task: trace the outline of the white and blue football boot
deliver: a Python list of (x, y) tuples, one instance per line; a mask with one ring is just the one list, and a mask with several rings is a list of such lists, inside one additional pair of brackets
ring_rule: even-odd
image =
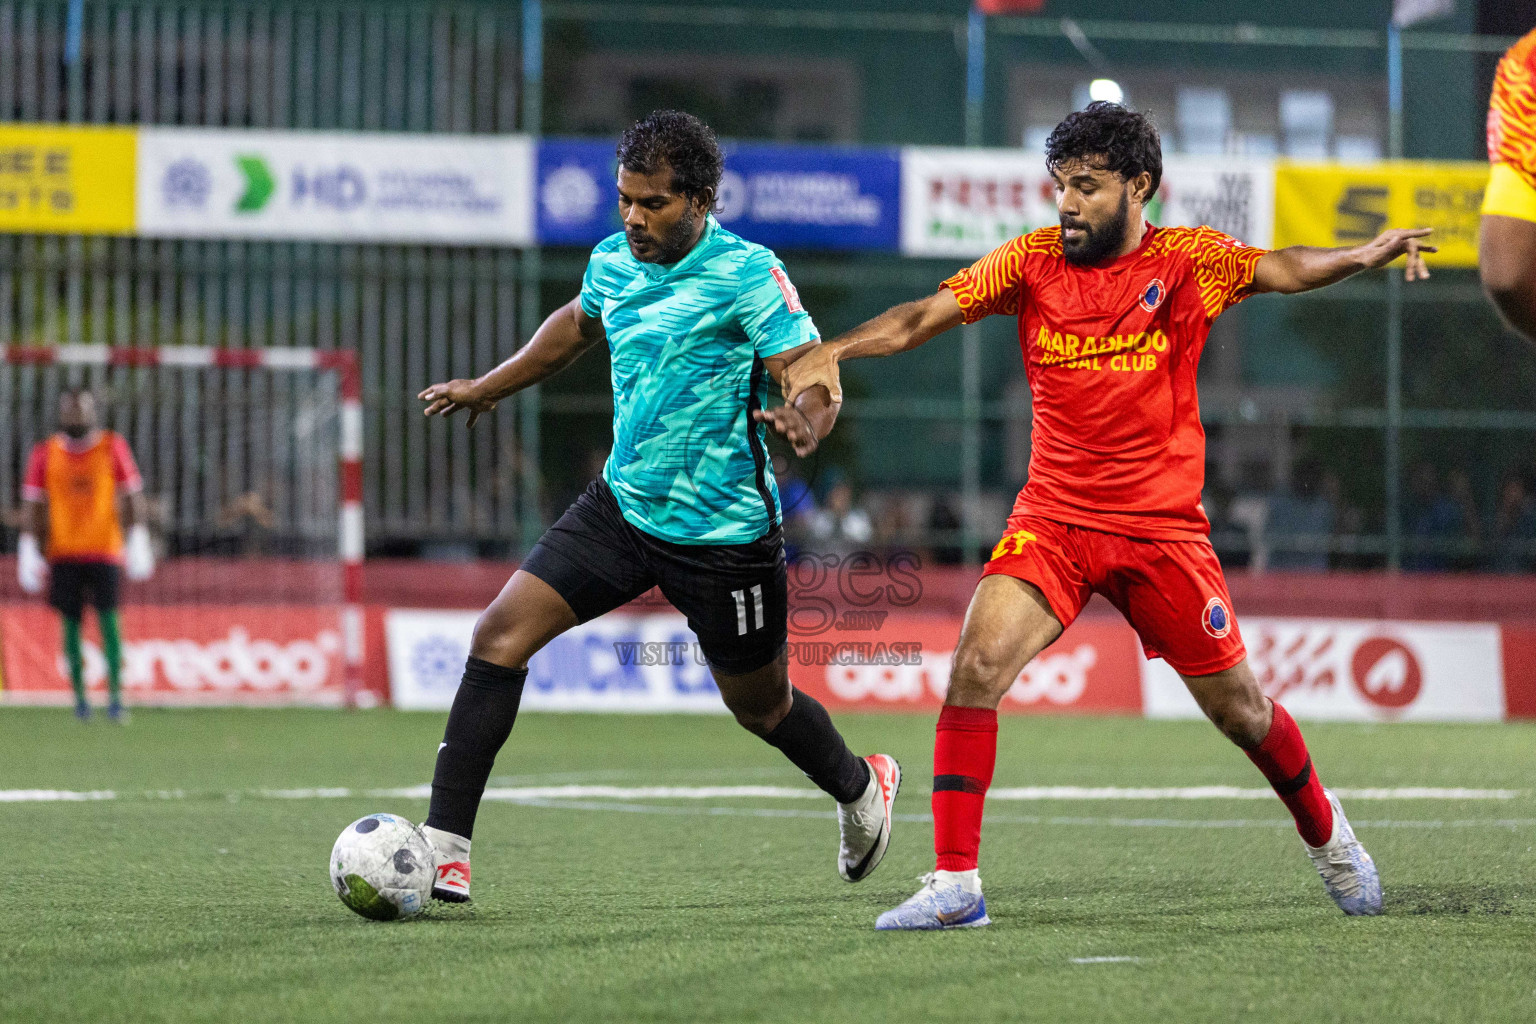
[(922, 876), (923, 888), (899, 906), (880, 915), (875, 930), (940, 930), (986, 926), (990, 923), (977, 872), (934, 872)]
[(1324, 792), (1333, 811), (1333, 829), (1329, 841), (1321, 847), (1313, 847), (1302, 841), (1307, 854), (1320, 874), (1328, 894), (1347, 916), (1374, 916), (1381, 912), (1382, 898), (1379, 874), (1373, 860), (1356, 837), (1336, 796), (1325, 788)]

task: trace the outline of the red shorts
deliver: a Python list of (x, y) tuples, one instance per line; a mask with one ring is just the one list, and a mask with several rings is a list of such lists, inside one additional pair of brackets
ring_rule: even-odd
[(1246, 654), (1217, 556), (1206, 537), (1183, 541), (1149, 540), (1111, 534), (1032, 515), (1016, 515), (1009, 518), (1006, 532), (985, 568), (984, 575), (1000, 574), (1020, 579), (1037, 586), (1064, 627), (1072, 623), (1094, 591), (1102, 594), (1123, 613), (1140, 637), (1147, 658), (1162, 658), (1183, 675), (1210, 675), (1238, 664)]

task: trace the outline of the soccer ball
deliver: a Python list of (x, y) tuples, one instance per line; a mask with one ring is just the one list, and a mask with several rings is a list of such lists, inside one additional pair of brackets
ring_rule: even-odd
[(335, 842), (330, 859), (330, 874), (333, 887), (342, 902), (360, 915), (374, 920), (392, 920), (411, 916), (421, 911), (430, 895), (435, 876), (435, 857), (430, 843), (419, 828), (404, 818), (383, 812), (363, 817), (347, 826)]

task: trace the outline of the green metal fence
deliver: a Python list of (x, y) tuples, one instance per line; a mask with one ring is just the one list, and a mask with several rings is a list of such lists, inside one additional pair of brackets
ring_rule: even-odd
[[(579, 74), (618, 53), (656, 64), (658, 80), (633, 101), (669, 97), (668, 74), (700, 55), (751, 67), (832, 68), (857, 87), (851, 142), (1009, 145), (1025, 68), (1046, 67), (1052, 74), (1149, 73), (1166, 68), (1260, 69), (1277, 76), (1342, 75), (1378, 97), (1387, 117), (1385, 152), (1475, 157), (1484, 77), (1508, 39), (1422, 32), (1391, 39), (1383, 27), (1292, 28), (1027, 18), (987, 20), (916, 11), (610, 3), (357, 3), (37, 2), (0, 2), (0, 120), (439, 132), (593, 131), (590, 114), (572, 108)], [(507, 355), (578, 283), (581, 252), (13, 236), (0, 238), (0, 343), (307, 345), (356, 348), (362, 359), (368, 415), (368, 535), (380, 551), (415, 551), (425, 542), (495, 555), (526, 547), (586, 471), (584, 453), (605, 444), (608, 410), (605, 360), (599, 353), (486, 422), (470, 437), (419, 418), (412, 395), (428, 379), (472, 373)], [(1349, 512), (1327, 533), (1255, 532), (1222, 515), (1216, 540), (1228, 557), (1325, 551), (1333, 564), (1380, 565), (1444, 555), (1460, 566), (1531, 552), (1529, 539), (1493, 537), (1492, 513), (1505, 475), (1536, 460), (1536, 419), (1522, 398), (1536, 382), (1527, 351), (1499, 327), (1468, 272), (1446, 272), (1423, 288), (1400, 289), (1384, 273), (1305, 299), (1257, 298), (1225, 317), (1207, 360), (1228, 367), (1205, 391), (1205, 419), (1233, 490), (1260, 493), (1280, 478), (1244, 481), (1240, 454), (1268, 431), (1285, 441), (1289, 461), (1315, 463), (1340, 484), (1337, 508)], [(850, 404), (822, 464), (839, 464), (866, 490), (917, 490), (958, 496), (960, 528), (908, 525), (891, 542), (960, 546), (972, 557), (996, 530), (994, 511), (1020, 484), (1016, 439), (1028, 422), (1015, 339), (1001, 322), (960, 332), (902, 360), (849, 366)], [(931, 288), (955, 268), (946, 262), (783, 253), (803, 295), (829, 334)], [(1420, 459), (1467, 471), (1488, 523), (1483, 535), (1420, 536), (1404, 485)], [(1305, 378), (1310, 398), (1279, 402), (1287, 381)]]

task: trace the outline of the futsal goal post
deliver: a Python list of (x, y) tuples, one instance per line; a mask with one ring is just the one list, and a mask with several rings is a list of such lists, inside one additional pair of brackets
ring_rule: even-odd
[[(96, 401), (99, 425), (124, 437), (143, 477), (144, 506), (159, 558), (153, 578), (123, 587), (124, 683), (129, 702), (177, 704), (354, 704), (371, 696), (363, 690), (363, 417), (359, 368), (354, 352), (308, 348), (122, 347), (63, 345), (0, 347), (0, 494), (7, 511), (8, 553), (14, 553), (22, 484), (33, 447), (56, 433), (60, 395), (68, 388), (86, 388)], [(0, 582), (0, 695), (14, 703), (52, 703), (64, 699), (55, 628), (41, 595), (24, 595), (9, 564)], [(101, 686), (105, 667), (98, 647), (87, 660), (90, 685)]]

